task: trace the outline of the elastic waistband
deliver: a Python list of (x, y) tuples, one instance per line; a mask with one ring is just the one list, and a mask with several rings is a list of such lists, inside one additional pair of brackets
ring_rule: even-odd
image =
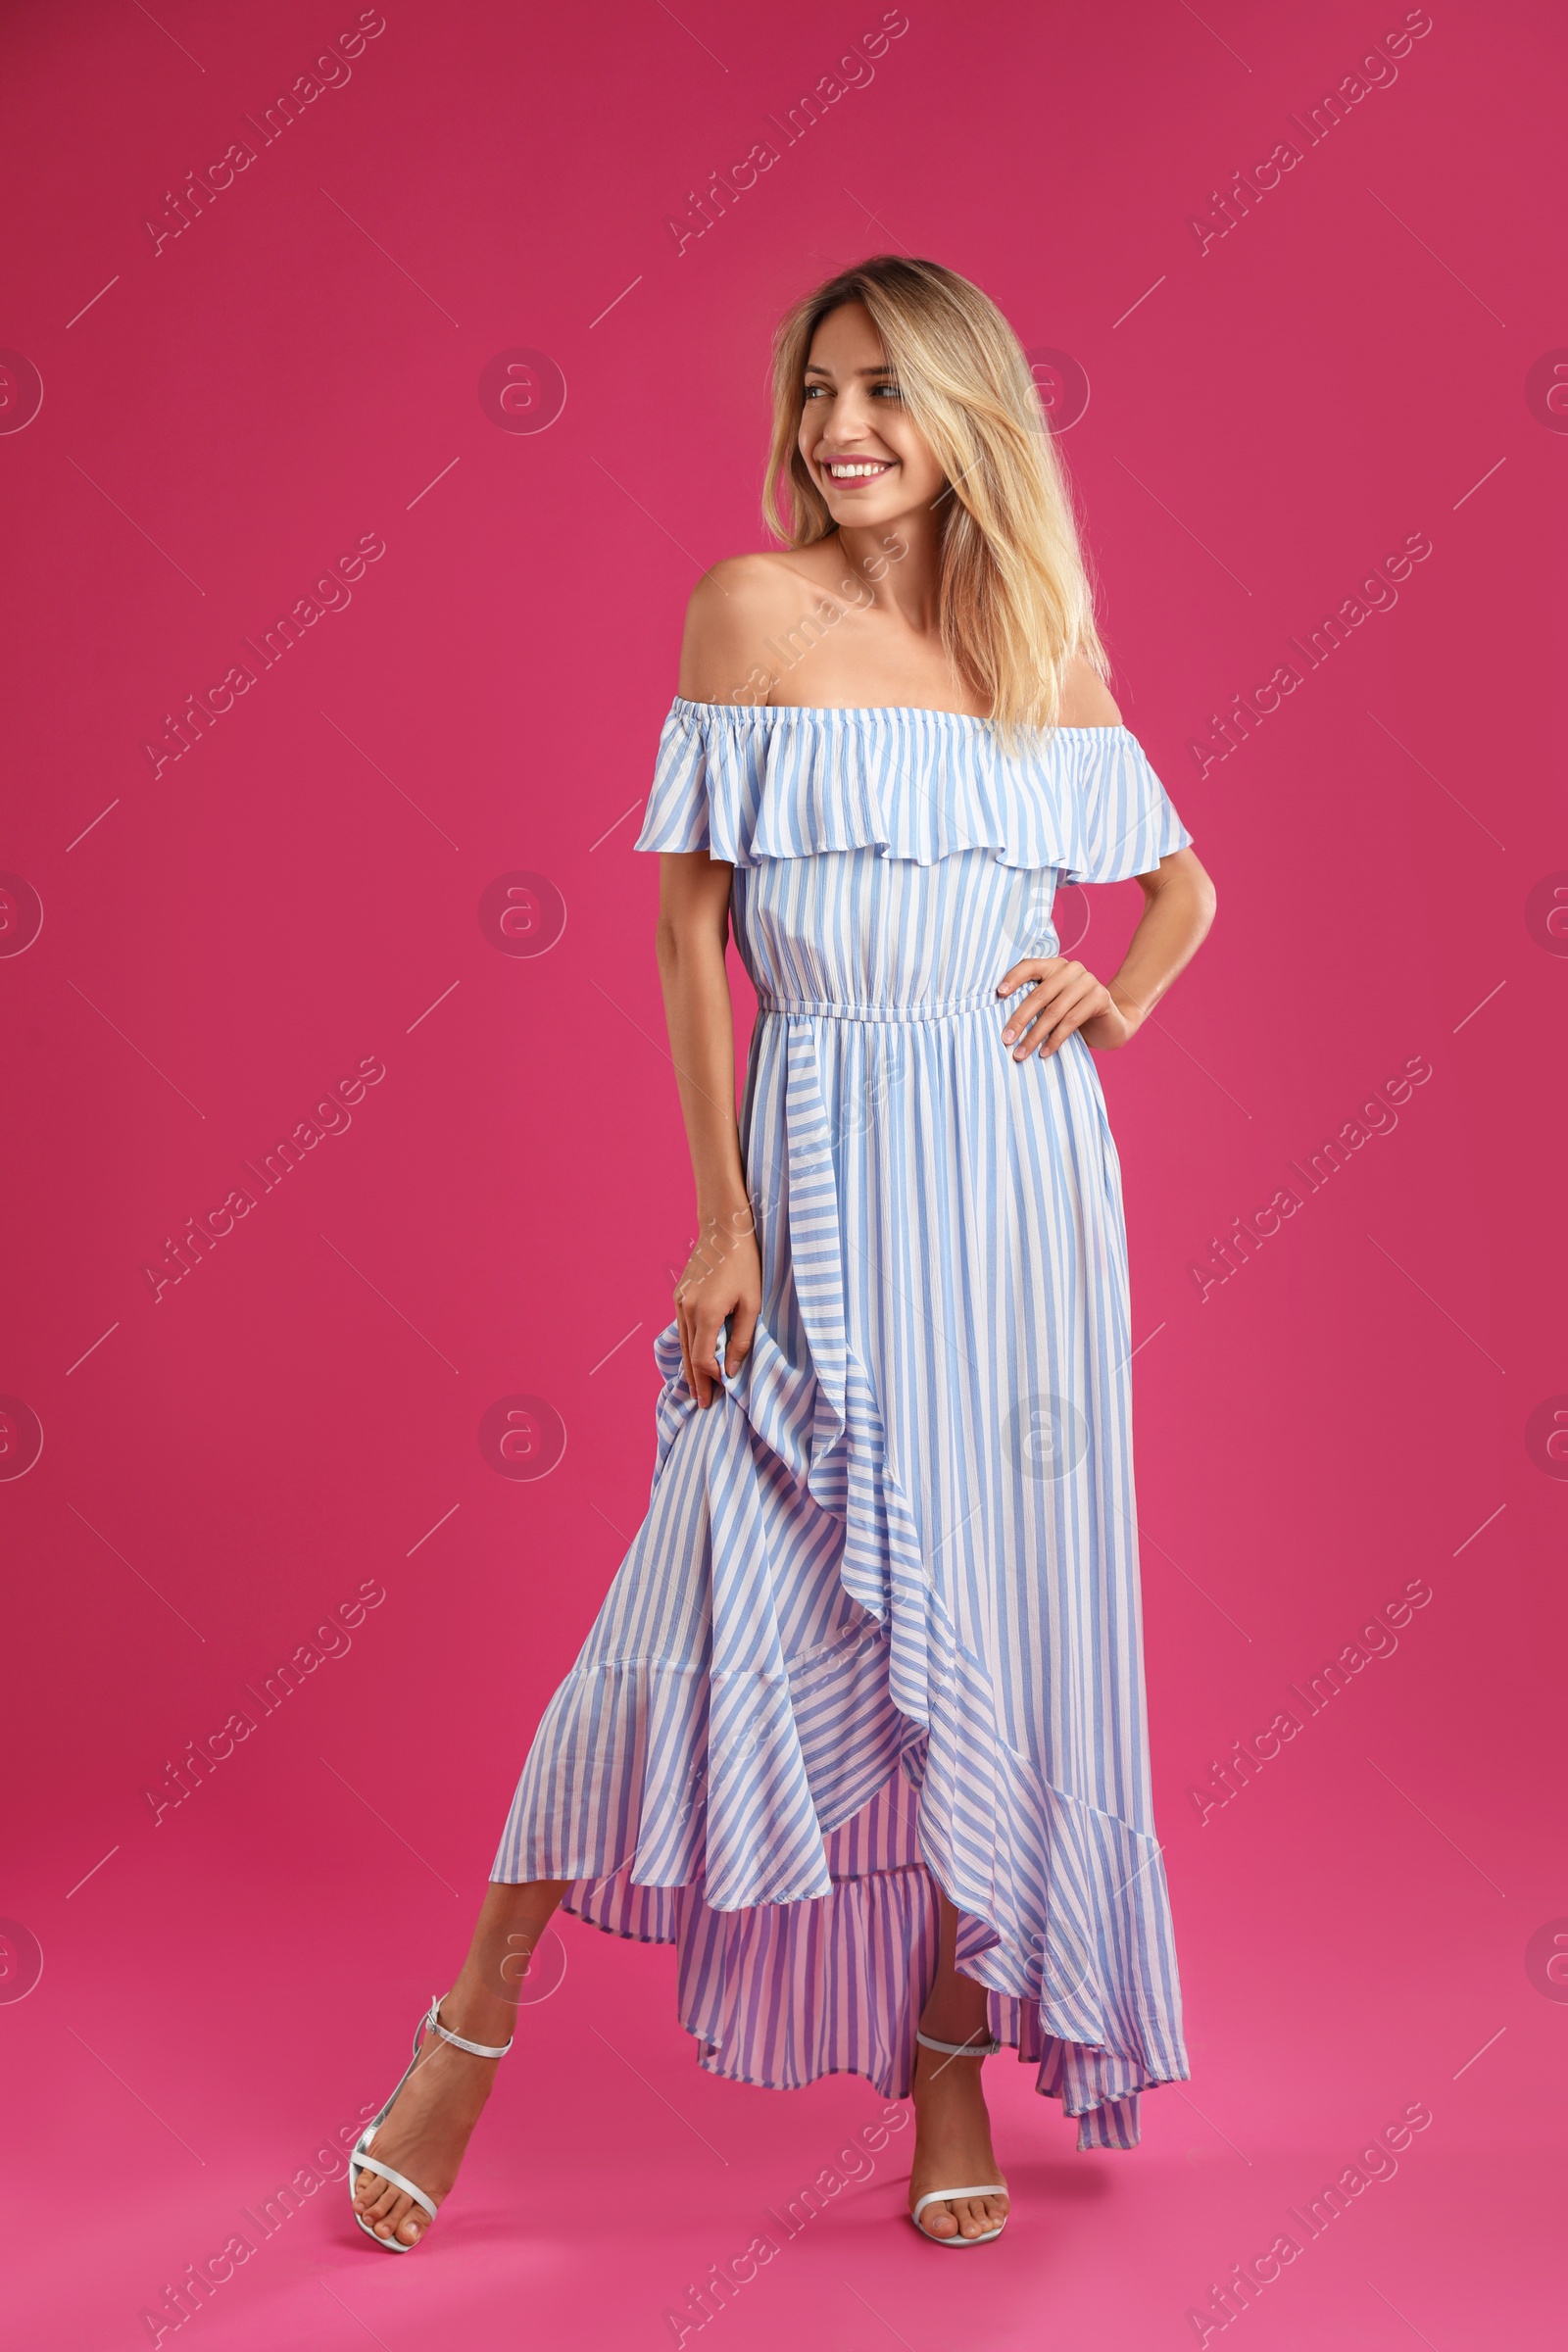
[[(938, 1002), (915, 1004), (869, 1004), (788, 997), (765, 991), (759, 993), (759, 1005), (761, 1012), (832, 1018), (859, 1022), (908, 1023), (950, 1018), (977, 1008), (990, 1007), (1002, 1012), (1010, 1000), (992, 989), (982, 989), (969, 994)], [(1010, 994), (1020, 994), (1033, 983), (1025, 983)]]

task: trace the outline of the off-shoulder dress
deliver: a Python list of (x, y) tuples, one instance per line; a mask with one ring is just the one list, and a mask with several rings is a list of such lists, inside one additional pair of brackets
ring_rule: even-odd
[(908, 2093), (915, 2025), (935, 1969), (938, 1886), (961, 1913), (958, 1965), (988, 1987), (991, 2026), (1078, 2123), (1079, 2148), (1135, 2146), (1142, 2090), (1188, 2076), (1167, 1885), (1152, 1813), (1132, 1446), (1128, 1274), (1120, 1169), (1092, 1051), (1076, 1033), (1052, 1056), (1013, 1060), (995, 985), (1014, 960), (1056, 954), (1055, 889), (1146, 873), (1191, 838), (1135, 737), (1123, 726), (1057, 729), (1034, 754), (1006, 756), (982, 718), (922, 708), (734, 708), (677, 699), (665, 722), (638, 850), (709, 853), (732, 865), (731, 931), (760, 1000), (743, 1090), (740, 1138), (762, 1261), (762, 1307), (751, 1355), (702, 1411), (685, 1380), (674, 1320), (653, 1344), (662, 1385), (650, 1506), (577, 1660), (547, 1708), (522, 1771), (491, 1877), (571, 1881), (565, 1908), (608, 1932), (677, 1945), (679, 2015), (710, 2073), (774, 2087), (854, 2071), (891, 2097)]

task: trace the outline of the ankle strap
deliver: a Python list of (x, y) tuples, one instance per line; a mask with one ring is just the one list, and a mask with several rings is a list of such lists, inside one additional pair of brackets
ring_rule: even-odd
[(935, 2039), (918, 2031), (915, 2038), (920, 2045), (950, 2056), (965, 2056), (982, 2058), (1000, 2053), (1004, 2045), (998, 2039), (972, 2040), (963, 2044), (955, 2044)]
[(432, 1996), (431, 2007), (421, 2024), (451, 2045), (481, 2058), (498, 2059), (506, 2055), (513, 2045), (513, 2037), (505, 2044), (498, 2047), (480, 2044), (451, 2032), (440, 2022), (439, 2013), (441, 2002), (446, 1996)]

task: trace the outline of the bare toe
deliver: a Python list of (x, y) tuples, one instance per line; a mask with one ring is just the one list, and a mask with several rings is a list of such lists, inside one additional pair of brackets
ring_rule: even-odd
[(958, 2225), (953, 2208), (945, 2203), (926, 2207), (917, 2218), (917, 2227), (934, 2238), (949, 2239), (957, 2233)]
[(394, 2211), (403, 2201), (400, 2194), (388, 2183), (383, 2182), (378, 2193), (373, 2196), (363, 2210), (363, 2217), (381, 2236), (389, 2235)]
[(401, 2236), (411, 2209), (411, 2201), (399, 2191), (394, 2195), (386, 2212), (378, 2218), (377, 2226), (378, 2233), (389, 2236)]

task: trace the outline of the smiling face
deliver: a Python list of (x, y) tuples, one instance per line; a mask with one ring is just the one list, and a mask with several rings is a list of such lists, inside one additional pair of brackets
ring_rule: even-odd
[(812, 335), (805, 370), (799, 448), (838, 526), (853, 528), (882, 527), (918, 509), (928, 509), (947, 486), (943, 470), (903, 404), (880, 338), (866, 310), (858, 302), (841, 305), (821, 319)]

